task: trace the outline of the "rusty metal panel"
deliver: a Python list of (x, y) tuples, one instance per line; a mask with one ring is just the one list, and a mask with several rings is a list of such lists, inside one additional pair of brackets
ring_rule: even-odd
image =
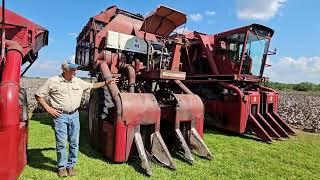
[(122, 106), (123, 110), (122, 115), (122, 120), (126, 122), (126, 124), (145, 124), (143, 125), (150, 124), (155, 124), (156, 122), (160, 122), (160, 107), (159, 107), (156, 99), (153, 94), (143, 93), (120, 93), (120, 97), (122, 102)]
[(183, 13), (165, 6), (160, 6), (146, 18), (140, 30), (143, 31), (154, 34), (162, 36), (167, 37), (178, 27), (185, 23), (186, 21), (186, 14)]
[(176, 109), (176, 119), (180, 121), (187, 121), (192, 120), (199, 119), (203, 118), (204, 108), (203, 104), (201, 100), (198, 95), (182, 94), (174, 94), (175, 97), (178, 103)]

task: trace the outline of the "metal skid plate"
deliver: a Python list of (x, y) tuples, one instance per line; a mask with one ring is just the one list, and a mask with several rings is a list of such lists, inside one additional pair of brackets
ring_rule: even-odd
[(134, 138), (135, 142), (139, 155), (141, 162), (141, 167), (145, 170), (147, 175), (151, 176), (152, 174), (152, 172), (149, 161), (148, 160), (147, 154), (146, 154), (142, 139), (141, 134), (138, 132), (137, 132), (134, 134)]
[(152, 146), (151, 152), (152, 154), (158, 161), (174, 170), (176, 169), (176, 165), (173, 160), (173, 159), (170, 154), (168, 149), (165, 144), (160, 133), (161, 132), (153, 132), (151, 136), (151, 148)]
[(151, 168), (147, 158), (146, 148), (144, 144), (149, 142), (144, 142), (141, 136), (141, 131), (142, 125), (154, 125), (154, 132), (152, 132), (149, 138), (151, 155), (159, 162), (166, 166), (170, 167), (172, 169), (176, 169), (176, 166), (162, 137), (159, 131), (160, 129), (160, 108), (153, 94), (149, 94), (145, 93), (144, 94), (134, 93), (120, 93), (122, 104), (122, 119), (125, 123), (127, 127), (127, 138), (126, 149), (127, 155), (131, 150), (133, 139), (136, 145), (141, 161), (141, 165), (148, 175), (152, 175)]
[(277, 111), (278, 105), (278, 94), (277, 94), (274, 92), (270, 92), (262, 91), (262, 98), (264, 106), (263, 113), (263, 114), (270, 122), (274, 129), (276, 129), (282, 137), (289, 137), (288, 134), (293, 135), (295, 135), (294, 131), (290, 128), (286, 122), (279, 116)]
[[(281, 140), (281, 138), (289, 138), (288, 134), (292, 131), (286, 123), (276, 114), (274, 106), (277, 106), (277, 97), (275, 93), (271, 92), (262, 92), (262, 94), (256, 91), (249, 92), (249, 103), (250, 113), (248, 117), (248, 128), (255, 133), (257, 137), (266, 142), (270, 142), (274, 139), (277, 140)], [(252, 106), (258, 107), (253, 111)]]
[(203, 114), (204, 110), (204, 106), (201, 100), (198, 95), (184, 94), (173, 94), (177, 102), (176, 109), (176, 122), (192, 121), (192, 126), (196, 128), (202, 138), (203, 134), (203, 120), (204, 116)]
[[(201, 100), (197, 95), (187, 94), (173, 94), (177, 101), (176, 110), (175, 120), (176, 126), (175, 130), (176, 132), (176, 136), (180, 142), (181, 147), (184, 151), (185, 158), (191, 162), (193, 162), (193, 159), (191, 155), (189, 147), (193, 150), (199, 155), (212, 160), (213, 156), (205, 144), (201, 137), (203, 137), (203, 118), (204, 108), (203, 104)], [(188, 135), (186, 141), (185, 138), (181, 132), (179, 127), (181, 122), (185, 122), (187, 121), (191, 121), (191, 129), (188, 130)]]
[[(143, 93), (119, 93), (120, 96), (122, 104), (122, 119), (127, 125), (138, 124), (145, 124), (143, 125), (152, 124), (159, 124), (160, 120), (160, 107), (159, 107), (156, 99), (153, 94)], [(159, 130), (159, 127), (156, 127), (156, 130)]]

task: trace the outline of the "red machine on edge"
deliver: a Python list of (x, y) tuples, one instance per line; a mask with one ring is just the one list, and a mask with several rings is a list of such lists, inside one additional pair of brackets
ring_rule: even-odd
[[(27, 162), (28, 127), (28, 119), (27, 106), (26, 91), (20, 88), (20, 77), (24, 74), (37, 58), (38, 52), (42, 47), (48, 44), (48, 31), (44, 28), (13, 12), (1, 7), (0, 12), (2, 14), (1, 35), (1, 46), (0, 69), (0, 143), (0, 179), (17, 179), (25, 166)], [(21, 66), (29, 61), (29, 65), (21, 72)]]
[(196, 32), (190, 33), (184, 36), (180, 36), (183, 41), (183, 47), (181, 53), (182, 71), (187, 71), (187, 79), (183, 82), (189, 87), (191, 91), (200, 96), (204, 101), (206, 112), (206, 117), (205, 124), (215, 126), (230, 132), (242, 134), (249, 131), (254, 133), (264, 141), (270, 141), (295, 134), (290, 127), (285, 123), (277, 113), (278, 103), (278, 92), (261, 84), (267, 80), (263, 75), (264, 69), (266, 65), (267, 56), (275, 53), (268, 51), (269, 47), (270, 41), (274, 33), (273, 29), (257, 24), (250, 25), (214, 35), (208, 35)]

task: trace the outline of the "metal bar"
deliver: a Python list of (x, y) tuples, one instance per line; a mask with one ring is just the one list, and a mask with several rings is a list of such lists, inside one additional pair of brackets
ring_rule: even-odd
[(184, 152), (184, 156), (189, 162), (189, 163), (193, 164), (194, 160), (194, 158), (192, 156), (191, 150), (189, 148), (180, 130), (181, 129), (175, 129), (176, 135)]
[(249, 116), (249, 121), (248, 123), (251, 130), (257, 134), (255, 135), (263, 140), (263, 141), (268, 142), (272, 142), (272, 139), (271, 138), (261, 125), (259, 123), (255, 117), (251, 114)]
[(281, 137), (264, 118), (260, 113), (257, 113), (257, 117), (261, 120), (259, 121), (262, 122), (262, 123), (264, 127), (264, 128), (270, 136), (278, 140), (282, 138)]
[(20, 76), (20, 77), (24, 77), (23, 76), (31, 66), (35, 61), (34, 61), (28, 65), (23, 71)]
[(281, 134), (281, 137), (289, 138), (289, 135), (287, 133), (271, 115), (271, 114), (267, 112), (266, 114), (268, 121), (273, 128), (277, 131), (280, 136)]
[(171, 156), (167, 147), (165, 144), (163, 139), (160, 133), (158, 132), (153, 132), (155, 133), (151, 134), (151, 142), (152, 146), (151, 151), (152, 154), (158, 161), (174, 170), (176, 169), (176, 165), (173, 160), (172, 156)]
[(208, 37), (204, 35), (202, 35), (198, 33), (196, 33), (195, 36), (200, 40), (203, 47), (208, 58), (209, 64), (211, 68), (213, 74), (216, 75), (220, 74), (217, 66), (214, 59), (213, 55), (211, 51)]
[(249, 31), (246, 32), (246, 37), (244, 42), (242, 51), (241, 55), (240, 64), (238, 75), (239, 76), (240, 76), (242, 69), (243, 62), (245, 53), (247, 47), (247, 43), (249, 34)]
[(271, 114), (279, 124), (288, 134), (292, 135), (296, 135), (294, 131), (286, 124), (288, 123), (285, 123), (283, 119), (275, 112), (272, 112)]
[(139, 156), (141, 160), (141, 167), (145, 170), (147, 175), (151, 176), (152, 175), (152, 171), (146, 154), (142, 139), (141, 134), (139, 132), (135, 132), (134, 137), (135, 142), (137, 150), (138, 150)]
[(195, 128), (191, 128), (190, 140), (190, 144), (193, 149), (198, 153), (198, 155), (206, 158), (211, 160), (212, 158), (213, 160), (213, 156), (209, 149), (205, 144), (204, 141), (203, 141)]

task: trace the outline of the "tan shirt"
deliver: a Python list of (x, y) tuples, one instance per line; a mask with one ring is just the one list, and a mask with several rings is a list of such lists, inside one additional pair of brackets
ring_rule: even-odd
[(84, 91), (91, 89), (93, 86), (93, 84), (84, 81), (79, 78), (75, 77), (70, 81), (65, 80), (62, 76), (56, 76), (48, 79), (43, 85), (39, 87), (35, 94), (40, 97), (44, 97), (49, 96), (48, 103), (53, 107), (61, 110), (70, 112), (76, 109), (80, 106), (82, 96)]

